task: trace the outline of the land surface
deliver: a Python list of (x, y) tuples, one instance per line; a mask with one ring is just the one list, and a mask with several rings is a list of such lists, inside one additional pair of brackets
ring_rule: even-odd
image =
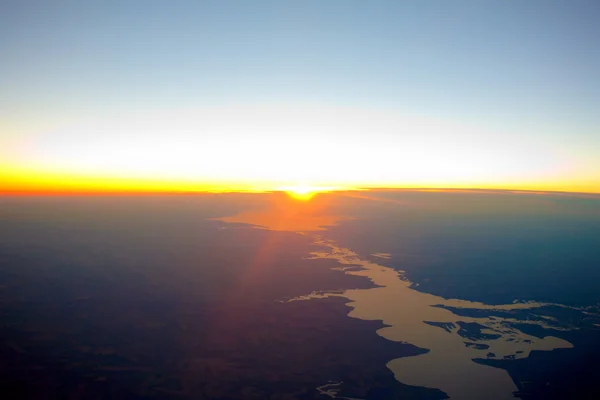
[[(387, 272), (394, 279), (403, 279), (412, 291), (439, 296), (443, 317), (416, 322), (441, 332), (440, 341), (458, 335), (457, 346), (479, 354), (473, 361), (507, 371), (518, 390), (516, 396), (526, 399), (567, 398), (598, 398), (600, 351), (600, 271), (600, 200), (593, 196), (491, 192), (370, 191), (316, 196), (308, 203), (293, 203), (283, 194), (227, 194), (162, 196), (0, 197), (0, 348), (0, 392), (26, 398), (96, 398), (327, 399), (333, 396), (362, 399), (438, 399), (447, 397), (441, 390), (407, 385), (387, 367), (392, 360), (407, 357), (417, 361), (429, 354), (427, 346), (388, 340), (379, 334), (392, 331), (380, 321), (348, 317), (357, 313), (340, 294), (353, 292), (367, 297), (379, 288), (360, 269), (370, 264), (374, 275), (383, 266), (395, 269)], [(317, 234), (326, 238), (333, 248), (351, 249), (364, 265), (338, 263), (343, 257), (310, 257), (319, 248)], [(508, 351), (518, 343), (523, 348), (553, 337), (571, 345), (550, 351)], [(533, 308), (489, 307), (525, 301), (544, 303)], [(288, 301), (313, 293), (337, 295), (306, 301)], [(509, 355), (504, 357), (493, 348), (498, 340)], [(384, 304), (390, 318), (394, 320), (394, 304)], [(400, 320), (392, 329), (403, 338)], [(473, 301), (460, 305), (451, 298)]]
[(5, 214), (0, 249), (0, 372), (3, 376), (0, 392), (23, 398), (110, 398), (302, 399), (329, 398), (316, 389), (330, 381), (342, 382), (340, 395), (364, 399), (411, 398), (437, 399), (446, 397), (438, 390), (412, 387), (397, 382), (385, 364), (393, 358), (421, 354), (427, 350), (384, 339), (376, 334), (382, 323), (349, 318), (344, 299), (325, 299), (315, 302), (286, 302), (290, 298), (315, 290), (332, 290), (375, 287), (368, 280), (343, 274), (333, 261), (305, 259), (314, 246), (306, 236), (285, 232), (276, 232), (197, 218), (185, 199), (152, 199), (147, 203), (127, 205), (116, 200), (80, 199), (55, 200), (42, 206), (35, 201), (13, 205), (13, 213)]

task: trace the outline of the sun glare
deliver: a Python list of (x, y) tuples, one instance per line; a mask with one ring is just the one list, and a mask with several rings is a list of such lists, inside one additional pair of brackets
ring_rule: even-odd
[(313, 198), (317, 193), (326, 191), (329, 189), (312, 186), (304, 185), (297, 185), (293, 186), (287, 186), (279, 188), (280, 190), (284, 191), (291, 197), (298, 200), (307, 201)]

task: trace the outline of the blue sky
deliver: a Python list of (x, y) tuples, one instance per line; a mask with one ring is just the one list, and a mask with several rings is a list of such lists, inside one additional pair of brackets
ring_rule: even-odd
[[(0, 114), (9, 135), (36, 141), (46, 124), (89, 116), (100, 119), (142, 110), (196, 109), (261, 104), (342, 107), (440, 119), (503, 130), (514, 136), (525, 135), (543, 148), (547, 142), (552, 149), (568, 148), (570, 159), (578, 155), (587, 163), (563, 174), (586, 174), (586, 183), (600, 176), (600, 127), (600, 3), (593, 1), (257, 1), (20, 1), (0, 2), (0, 50), (3, 60), (0, 69)], [(37, 120), (36, 128), (18, 128), (32, 123)]]

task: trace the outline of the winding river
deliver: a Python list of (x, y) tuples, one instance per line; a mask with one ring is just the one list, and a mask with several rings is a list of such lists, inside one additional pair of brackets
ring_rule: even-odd
[[(430, 350), (425, 354), (391, 360), (387, 365), (399, 382), (410, 385), (440, 389), (452, 399), (466, 400), (473, 399), (503, 400), (512, 399), (517, 387), (505, 370), (477, 363), (473, 359), (527, 358), (532, 350), (549, 350), (572, 347), (571, 343), (559, 338), (548, 336), (542, 339), (525, 334), (508, 324), (512, 323), (528, 323), (546, 326), (543, 319), (525, 320), (494, 316), (475, 318), (456, 315), (443, 306), (483, 310), (520, 310), (533, 309), (549, 305), (541, 303), (518, 303), (503, 305), (487, 305), (483, 303), (444, 298), (415, 290), (402, 272), (361, 258), (354, 252), (318, 235), (314, 235), (314, 231), (324, 231), (323, 227), (334, 224), (344, 217), (317, 216), (276, 208), (272, 210), (253, 211), (218, 219), (225, 222), (247, 223), (262, 228), (310, 234), (319, 250), (310, 254), (308, 258), (336, 260), (341, 273), (365, 277), (373, 282), (378, 287), (367, 289), (355, 289), (321, 293), (312, 293), (285, 301), (302, 301), (327, 297), (342, 297), (348, 299), (351, 310), (348, 316), (365, 320), (381, 320), (387, 326), (377, 331), (379, 335), (390, 340), (407, 343)], [(330, 383), (317, 389), (324, 394), (336, 399), (340, 383)], [(477, 333), (461, 331), (461, 325), (475, 323), (478, 329)], [(383, 259), (390, 258), (388, 254), (376, 253), (372, 257)]]
[[(405, 384), (440, 389), (453, 399), (490, 399), (497, 400), (514, 399), (513, 392), (518, 389), (506, 371), (473, 362), (477, 358), (526, 358), (532, 350), (548, 350), (573, 347), (570, 343), (562, 339), (548, 336), (542, 339), (527, 335), (505, 324), (509, 322), (524, 322), (501, 317), (475, 318), (459, 316), (444, 308), (434, 307), (438, 305), (466, 308), (497, 310), (532, 309), (546, 305), (541, 303), (519, 303), (493, 306), (475, 302), (443, 298), (411, 289), (411, 283), (402, 277), (402, 272), (362, 259), (352, 251), (316, 236), (315, 244), (326, 250), (312, 253), (311, 258), (335, 259), (341, 265), (340, 269), (347, 274), (366, 277), (380, 287), (368, 289), (357, 289), (328, 293), (314, 293), (288, 300), (295, 301), (335, 296), (347, 298), (352, 309), (348, 316), (365, 320), (382, 320), (387, 326), (376, 333), (390, 340), (409, 343), (431, 351), (422, 355), (395, 359), (386, 364), (394, 373), (397, 380)], [(486, 327), (481, 332), (486, 339), (466, 339), (458, 334), (458, 321), (465, 323), (477, 323)], [(441, 328), (438, 323), (445, 323)]]

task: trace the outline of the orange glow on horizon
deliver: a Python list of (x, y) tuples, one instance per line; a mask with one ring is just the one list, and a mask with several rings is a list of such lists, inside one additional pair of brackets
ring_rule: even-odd
[(290, 104), (247, 104), (155, 110), (151, 113), (143, 110), (121, 113), (80, 115), (37, 119), (3, 127), (7, 134), (0, 137), (0, 193), (122, 193), (255, 192), (283, 190), (297, 200), (310, 200), (316, 193), (331, 190), (363, 188), (442, 189), (493, 189), (600, 193), (600, 178), (597, 159), (592, 150), (579, 150), (575, 145), (540, 144), (540, 137), (506, 127), (469, 120), (460, 121), (427, 115), (413, 115), (384, 109), (294, 103)]
[[(166, 110), (149, 113), (143, 111), (68, 119), (62, 122), (39, 121), (32, 125), (8, 127), (8, 135), (0, 138), (0, 193), (149, 193), (244, 192), (285, 191), (296, 200), (305, 201), (322, 191), (364, 188), (439, 189), (474, 189), (554, 191), (600, 193), (600, 182), (596, 160), (589, 152), (581, 154), (569, 146), (545, 146), (541, 149), (538, 139), (496, 127), (467, 121), (461, 122), (428, 116), (411, 115), (382, 110), (304, 104), (280, 105), (261, 104)], [(377, 132), (373, 137), (363, 134), (370, 131)]]
[(28, 169), (11, 168), (5, 165), (0, 165), (0, 194), (129, 194), (174, 193), (235, 192), (259, 192), (282, 191), (295, 200), (306, 201), (311, 200), (316, 194), (332, 191), (380, 189), (434, 190), (465, 189), (534, 191), (547, 192), (600, 193), (600, 184), (595, 181), (586, 181), (576, 182), (567, 180), (558, 182), (496, 182), (492, 183), (462, 182), (357, 182), (353, 184), (345, 182), (334, 185), (314, 185), (302, 184), (288, 185), (266, 180), (257, 182), (241, 180), (218, 180), (206, 181), (187, 179), (170, 179), (166, 178), (146, 179), (142, 178), (44, 172)]
[[(297, 232), (318, 231), (323, 230), (328, 226), (334, 226), (340, 221), (353, 218), (348, 216), (339, 215), (335, 210), (334, 196), (326, 195), (331, 192), (320, 192), (321, 195), (312, 197), (311, 201), (299, 200), (288, 192), (278, 191), (273, 193), (268, 197), (271, 201), (266, 203), (264, 207), (239, 213), (231, 216), (213, 218), (217, 220), (227, 222), (248, 224), (272, 230)], [(320, 194), (317, 191), (311, 194)]]

